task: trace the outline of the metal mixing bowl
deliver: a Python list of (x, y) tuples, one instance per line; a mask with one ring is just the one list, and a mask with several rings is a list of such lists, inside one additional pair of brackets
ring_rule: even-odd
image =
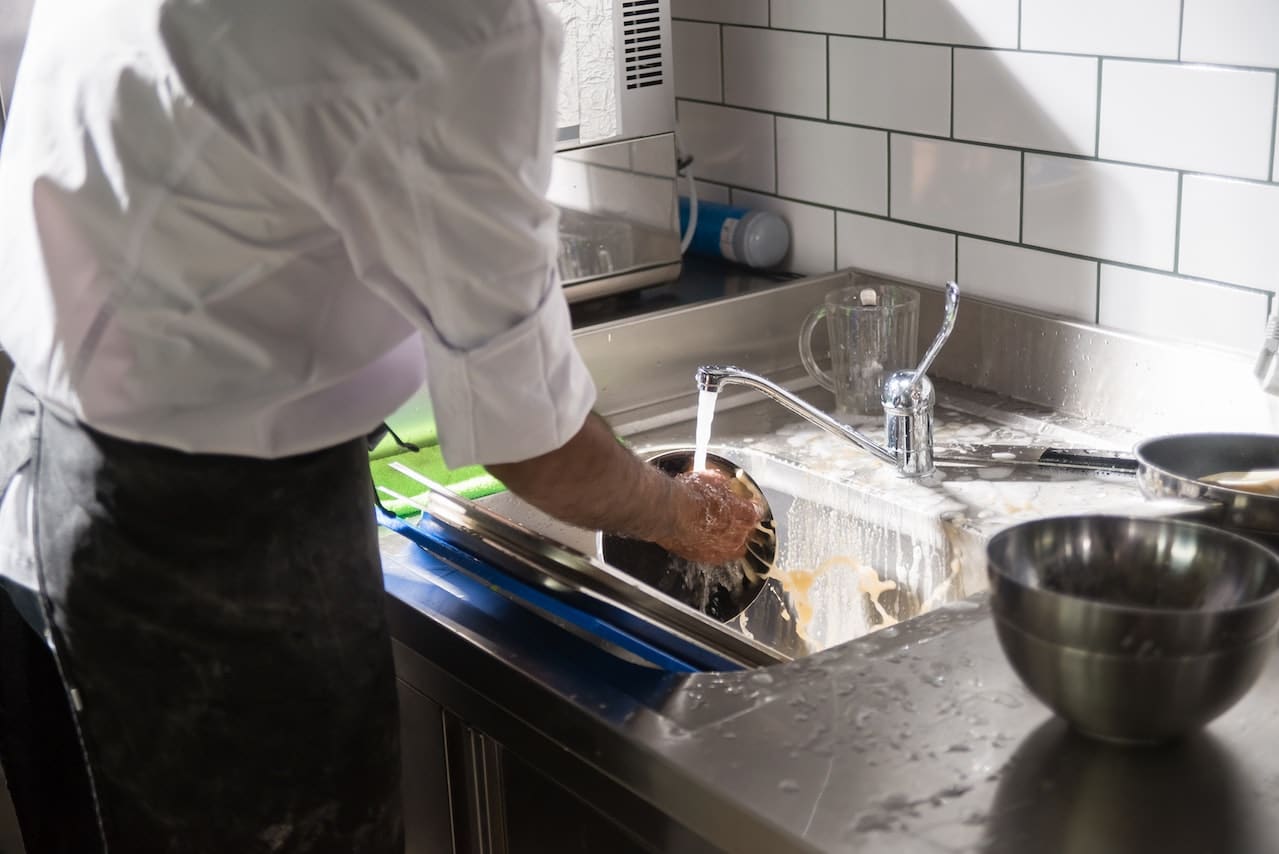
[(1155, 743), (1195, 730), (1230, 708), (1250, 689), (1274, 647), (1279, 626), (1279, 555), (1257, 542), (1217, 528), (1187, 521), (1093, 515), (1050, 518), (1020, 524), (998, 533), (987, 546), (991, 604), (999, 640), (1011, 664), (1032, 693), (1084, 734), (1112, 742)]

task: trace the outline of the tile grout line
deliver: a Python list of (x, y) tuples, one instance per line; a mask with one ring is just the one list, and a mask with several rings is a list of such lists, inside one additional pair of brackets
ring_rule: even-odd
[(734, 192), (771, 196), (778, 200), (831, 212), (836, 215), (845, 214), (955, 237), (957, 241), (964, 238), (1012, 248), (1021, 248), (1047, 255), (1172, 278), (1182, 281), (1254, 295), (1270, 296), (1274, 293), (1267, 289), (1181, 273), (1164, 268), (1151, 267), (1120, 260), (1087, 255), (1034, 244), (1023, 244), (989, 235), (966, 232), (918, 221), (896, 219), (871, 211), (840, 208), (824, 203), (770, 193), (765, 190), (735, 185), (723, 182), (707, 180), (706, 183)]
[(831, 121), (832, 84), (831, 69), (831, 53), (832, 49), (831, 38), (828, 34), (825, 41), (826, 78), (825, 82), (826, 86), (826, 120)]
[(772, 119), (772, 123), (774, 154), (774, 161), (773, 190), (774, 194), (780, 194), (780, 162), (778, 121), (776, 115)]
[(838, 220), (838, 212), (833, 212), (831, 219), (832, 223), (833, 241), (833, 254), (832, 258), (833, 266), (833, 270), (837, 270), (840, 266), (839, 261), (839, 243)]
[(1178, 34), (1177, 62), (1181, 62), (1182, 56), (1182, 46), (1184, 35), (1185, 0), (1180, 0)]
[(1180, 246), (1183, 194), (1185, 173), (1179, 173), (1177, 188), (1174, 245), (1173, 272), (1180, 275)]
[[(884, 41), (904, 44), (927, 45), (938, 47), (954, 47), (952, 43), (914, 39), (888, 38), (881, 36), (859, 34), (830, 33), (799, 28), (772, 28), (758, 24), (732, 23), (708, 19), (681, 17), (672, 20), (694, 23), (706, 23), (750, 29), (824, 36), (834, 36), (839, 38)], [(1019, 51), (1026, 54), (1081, 58), (1097, 58), (1144, 64), (1179, 66), (1185, 64), (1180, 60), (1116, 54), (1084, 53), (1056, 50), (1023, 48)], [(1212, 69), (1236, 70), (1272, 73), (1276, 71), (1276, 66), (1268, 66), (1226, 63), (1222, 62), (1195, 62), (1194, 65)], [(957, 45), (970, 50), (997, 52), (1013, 52), (1019, 49), (975, 44)]]
[(1235, 174), (1206, 172), (1174, 166), (1106, 158), (1057, 150), (1025, 148), (1009, 144), (964, 138), (952, 138), (930, 133), (849, 122), (823, 119), (819, 116), (794, 113), (773, 112), (765, 109), (684, 97), (680, 100), (701, 105), (742, 111), (762, 115), (796, 119), (804, 121), (840, 127), (847, 127), (891, 133), (929, 140), (945, 142), (956, 142), (961, 144), (1006, 151), (1022, 152), (1041, 156), (1130, 167), (1172, 173), (1184, 172), (1189, 175), (1222, 178), (1245, 183), (1273, 186), (1275, 182), (1268, 176), (1259, 178)]
[(1026, 153), (1023, 151), (1020, 158), (1019, 203), (1019, 216), (1018, 243), (1024, 243), (1025, 203), (1026, 167)]
[(1100, 134), (1102, 119), (1102, 92), (1103, 70), (1104, 60), (1098, 58), (1097, 63), (1096, 101), (1095, 118), (1094, 148), (1093, 155), (1095, 157), (1100, 158)]
[(1276, 175), (1276, 150), (1279, 145), (1279, 103), (1279, 70), (1276, 73), (1276, 92), (1274, 116), (1272, 114), (1270, 149), (1270, 168), (1268, 177), (1272, 181), (1279, 181), (1279, 175)]
[(723, 104), (726, 100), (726, 71), (724, 41), (724, 26), (720, 24), (716, 24), (719, 47), (719, 68), (720, 78), (719, 82), (720, 96), (720, 103)]
[(1095, 293), (1094, 322), (1100, 325), (1101, 285), (1101, 272), (1102, 264), (1099, 260), (1096, 264), (1096, 288)]
[(950, 50), (950, 119), (949, 138), (954, 140), (955, 134), (955, 115), (956, 111), (955, 100), (955, 65), (956, 49), (953, 45)]
[(893, 134), (890, 132), (885, 134), (886, 144), (886, 196), (885, 203), (886, 217), (891, 219), (892, 215), (892, 140)]

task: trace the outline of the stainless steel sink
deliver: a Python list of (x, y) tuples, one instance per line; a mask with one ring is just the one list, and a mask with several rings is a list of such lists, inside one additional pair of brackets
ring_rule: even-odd
[[(910, 481), (858, 448), (823, 433), (756, 392), (726, 389), (720, 393), (712, 438), (714, 452), (740, 463), (766, 491), (780, 527), (780, 561), (763, 593), (740, 618), (722, 625), (601, 563), (594, 533), (563, 526), (506, 494), (485, 499), (481, 507), (537, 533), (517, 568), (525, 583), (540, 584), (541, 573), (552, 574), (543, 589), (578, 593), (575, 603), (630, 620), (679, 624), (680, 637), (750, 667), (814, 653), (945, 606), (956, 606), (985, 589), (984, 542), (999, 529), (1022, 518), (1133, 507), (1142, 500), (1130, 479), (993, 466)], [(1143, 371), (1172, 364), (1186, 376), (1200, 370), (1174, 347), (1139, 353), (1132, 342), (1094, 328), (1060, 323), (972, 300), (935, 368), (938, 397), (935, 428), (937, 449), (970, 444), (1021, 444), (1129, 450), (1140, 423), (1192, 424), (1192, 407), (1171, 408), (1178, 396), (1136, 397)], [(750, 367), (829, 412), (832, 396), (811, 386), (795, 355), (794, 336), (804, 316), (828, 289), (855, 281), (858, 274), (841, 272), (722, 301), (599, 325), (577, 333), (577, 343), (597, 382), (599, 410), (641, 455), (692, 444), (696, 406), (693, 373), (700, 364), (729, 363)], [(1087, 339), (1086, 352), (1108, 352), (1124, 374), (1123, 411), (1109, 405), (1112, 376), (1074, 370), (1073, 357)], [(504, 559), (515, 553), (510, 543), (525, 540), (483, 520), (480, 526), (500, 542), (485, 554)], [(923, 291), (921, 326), (939, 324), (941, 296)], [(583, 554), (548, 556), (547, 540)], [(882, 417), (860, 427), (882, 435)], [(451, 515), (468, 516), (460, 504)]]
[[(984, 538), (977, 532), (946, 524), (940, 516), (898, 505), (885, 496), (815, 474), (769, 454), (738, 447), (712, 445), (712, 451), (736, 462), (750, 472), (765, 492), (778, 524), (779, 561), (752, 605), (728, 625), (792, 659), (801, 657), (908, 619), (985, 589), (983, 557)], [(559, 523), (506, 492), (481, 501), (489, 510), (585, 554), (598, 555), (597, 533)], [(664, 446), (637, 446), (640, 456), (659, 452)]]
[[(992, 468), (947, 472), (923, 481), (906, 480), (868, 454), (794, 420), (772, 402), (760, 400), (717, 414), (711, 451), (740, 464), (764, 489), (778, 524), (779, 560), (758, 599), (727, 626), (789, 658), (800, 658), (963, 600), (986, 589), (984, 546), (989, 536), (1013, 518), (1133, 500), (1136, 492), (1130, 481), (1080, 474)], [(486, 508), (575, 550), (598, 557), (597, 533), (559, 523), (507, 493), (484, 499)], [(1024, 415), (1019, 417), (1019, 429), (944, 407), (937, 413), (940, 440), (992, 436), (1002, 442), (1031, 441)], [(628, 440), (642, 458), (687, 444), (694, 431), (690, 420), (632, 433)], [(820, 403), (824, 392), (815, 389), (807, 394)], [(1036, 432), (1050, 433), (1049, 425), (1040, 425)]]

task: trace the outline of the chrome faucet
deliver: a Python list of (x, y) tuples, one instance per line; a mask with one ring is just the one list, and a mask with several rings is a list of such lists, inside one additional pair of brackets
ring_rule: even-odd
[(717, 392), (725, 385), (744, 385), (758, 390), (810, 422), (892, 464), (906, 477), (924, 477), (934, 472), (933, 445), (933, 412), (935, 401), (934, 388), (926, 373), (952, 332), (956, 321), (960, 291), (956, 283), (950, 282), (946, 285), (944, 314), (941, 328), (916, 369), (896, 371), (886, 379), (881, 398), (885, 416), (885, 441), (882, 445), (854, 427), (843, 423), (809, 404), (766, 378), (733, 366), (702, 366), (695, 374), (698, 390)]

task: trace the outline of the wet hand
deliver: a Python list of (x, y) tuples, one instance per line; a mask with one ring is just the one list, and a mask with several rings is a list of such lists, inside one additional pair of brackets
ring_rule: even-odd
[(719, 565), (741, 557), (745, 554), (748, 538), (762, 519), (763, 510), (756, 502), (734, 491), (734, 479), (714, 470), (682, 473), (675, 479), (678, 484), (676, 530), (673, 536), (657, 543), (668, 551), (698, 563)]

